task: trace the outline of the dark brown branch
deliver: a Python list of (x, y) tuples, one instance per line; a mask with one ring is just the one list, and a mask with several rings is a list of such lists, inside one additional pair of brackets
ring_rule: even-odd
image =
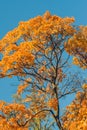
[(49, 109), (44, 109), (40, 111), (35, 114), (23, 124), (20, 124), (17, 120), (17, 124), (21, 127), (23, 127), (27, 125), (27, 123), (37, 116), (39, 114), (43, 112), (50, 112), (55, 120), (57, 124), (57, 126), (58, 126), (60, 130), (64, 130), (62, 126), (60, 121), (59, 120), (55, 115), (53, 111)]

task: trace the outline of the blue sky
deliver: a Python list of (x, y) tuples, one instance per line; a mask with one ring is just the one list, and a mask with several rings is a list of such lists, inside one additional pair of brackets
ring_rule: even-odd
[[(87, 23), (87, 0), (0, 0), (0, 39), (9, 31), (16, 27), (20, 21), (25, 21), (29, 19), (38, 15), (42, 15), (43, 14), (48, 10), (53, 14), (60, 15), (58, 16), (64, 17), (68, 16), (70, 17), (74, 16), (76, 20), (75, 24), (78, 25), (86, 25)], [(14, 80), (5, 78), (6, 79), (0, 79), (0, 99), (3, 100), (7, 101), (11, 101), (11, 97), (12, 93), (15, 93), (16, 89), (16, 85), (18, 84), (16, 79), (15, 78), (13, 79)]]

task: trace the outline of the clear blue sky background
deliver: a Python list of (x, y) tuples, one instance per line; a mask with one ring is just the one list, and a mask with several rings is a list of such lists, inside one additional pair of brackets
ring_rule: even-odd
[[(48, 10), (53, 14), (54, 14), (58, 15), (62, 17), (71, 16), (69, 17), (74, 16), (76, 20), (76, 25), (86, 25), (87, 23), (87, 0), (0, 0), (0, 39), (9, 31), (16, 27), (20, 21), (25, 21), (29, 19), (38, 15), (42, 15), (47, 10)], [(6, 79), (0, 79), (0, 99), (3, 100), (10, 102), (11, 101), (11, 97), (12, 93), (15, 93), (16, 89), (16, 85), (18, 84), (16, 79), (15, 78), (13, 79), (14, 80), (5, 78)]]

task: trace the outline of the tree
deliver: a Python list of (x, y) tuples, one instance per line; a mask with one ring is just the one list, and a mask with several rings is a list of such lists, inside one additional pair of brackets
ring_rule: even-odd
[[(73, 40), (76, 34), (77, 36), (83, 28), (77, 28), (73, 26), (74, 18), (68, 18), (70, 17), (62, 18), (54, 15), (52, 16), (48, 11), (42, 16), (38, 16), (25, 22), (20, 22), (17, 28), (7, 33), (5, 37), (4, 36), (0, 42), (0, 51), (1, 55), (0, 68), (0, 78), (17, 76), (20, 83), (17, 92), (14, 96), (16, 101), (11, 104), (6, 103), (1, 100), (1, 108), (0, 106), (1, 114), (1, 118), (2, 122), (1, 124), (1, 128), (8, 129), (26, 130), (32, 126), (32, 123), (39, 121), (39, 120), (43, 122), (49, 115), (52, 119), (48, 120), (50, 122), (54, 121), (55, 125), (61, 130), (65, 129), (62, 124), (60, 106), (60, 100), (65, 96), (74, 93), (78, 92), (80, 90), (83, 83), (82, 77), (76, 73), (72, 73), (72, 66), (70, 62), (71, 60), (70, 55), (72, 54), (71, 49), (74, 54), (79, 57), (83, 60), (83, 58), (75, 52), (75, 48), (70, 48), (70, 41), (73, 37)], [(84, 52), (81, 46), (81, 55)], [(80, 37), (83, 37), (82, 32)], [(77, 43), (77, 38), (75, 40)], [(23, 97), (25, 93), (25, 98)]]

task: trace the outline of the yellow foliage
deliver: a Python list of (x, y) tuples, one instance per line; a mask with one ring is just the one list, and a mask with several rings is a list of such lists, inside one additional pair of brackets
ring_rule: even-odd
[[(3, 55), (3, 57), (0, 62), (0, 70), (1, 70), (0, 74), (4, 76), (3, 77), (8, 74), (15, 75), (22, 75), (23, 73), (23, 69), (25, 66), (29, 68), (34, 62), (34, 58), (35, 58), (32, 52), (39, 51), (38, 45), (42, 45), (50, 41), (50, 36), (53, 35), (57, 36), (59, 34), (63, 35), (63, 37), (67, 36), (68, 35), (73, 35), (75, 31), (75, 30), (71, 25), (73, 21), (74, 23), (74, 18), (62, 18), (54, 15), (52, 16), (48, 11), (42, 16), (38, 16), (29, 20), (25, 22), (20, 22), (18, 26), (14, 29), (6, 34), (0, 41), (0, 51)], [(49, 49), (46, 49), (46, 52), (43, 52), (48, 54)]]
[(58, 104), (57, 106), (58, 103), (57, 98), (53, 98), (48, 101), (48, 106), (54, 109), (55, 110), (59, 109), (58, 108)]
[[(42, 119), (46, 117), (47, 112), (52, 108), (53, 112), (58, 114), (58, 100), (60, 99), (55, 98), (58, 96), (54, 90), (55, 85), (60, 83), (66, 76), (63, 72), (62, 67), (67, 62), (63, 62), (61, 57), (64, 53), (61, 52), (65, 49), (69, 54), (74, 56), (73, 61), (74, 64), (78, 65), (84, 69), (87, 69), (87, 27), (80, 27), (79, 31), (75, 29), (72, 25), (74, 18), (68, 18), (70, 17), (62, 18), (58, 16), (52, 15), (48, 11), (42, 16), (38, 16), (29, 20), (25, 22), (20, 22), (18, 26), (14, 29), (6, 34), (0, 41), (0, 52), (1, 56), (0, 63), (0, 77), (4, 77), (6, 76), (10, 77), (15, 76), (20, 76), (21, 80), (26, 80), (18, 86), (17, 93), (19, 97), (30, 84), (31, 89), (29, 91), (30, 96), (25, 98), (22, 103), (29, 103), (30, 109), (25, 107), (25, 105), (16, 103), (7, 104), (0, 100), (0, 111), (4, 113), (4, 117), (0, 112), (0, 130), (28, 130), (29, 123), (24, 126), (25, 121), (30, 120), (34, 118), (38, 119)], [(67, 108), (67, 114), (63, 117), (63, 121), (64, 129), (71, 130), (81, 130), (79, 129), (86, 130), (87, 128), (87, 84), (83, 85), (84, 92), (78, 92), (76, 95), (76, 100), (71, 103)], [(34, 115), (43, 109), (48, 109), (48, 111), (42, 111), (41, 113)], [(18, 120), (21, 123), (18, 126)], [(38, 55), (38, 61), (37, 59), (37, 53), (39, 53)], [(65, 48), (60, 47), (63, 46), (65, 45)], [(43, 55), (42, 59), (39, 58)], [(44, 56), (46, 59), (44, 62)], [(55, 119), (56, 118), (54, 114)], [(39, 83), (39, 88), (38, 86)], [(58, 93), (59, 95), (59, 90)], [(15, 117), (14, 115), (15, 112)]]
[(68, 106), (67, 107), (67, 111), (63, 118), (63, 125), (64, 129), (71, 130), (75, 129), (76, 130), (81, 130), (79, 129), (84, 130), (86, 130), (87, 128), (87, 93), (86, 88), (87, 90), (87, 85), (85, 84), (83, 85), (84, 91), (85, 92), (78, 92), (76, 96), (76, 99)]
[(22, 84), (24, 85), (19, 85), (18, 88), (17, 93), (20, 95), (24, 90), (24, 88), (25, 90), (28, 85), (26, 84)]
[[(0, 130), (8, 130), (6, 129), (13, 130), (11, 129), (16, 130), (28, 130), (28, 126), (27, 125), (21, 126), (23, 122), (24, 125), (24, 121), (23, 118), (28, 119), (32, 117), (32, 112), (31, 114), (30, 110), (26, 109), (24, 105), (15, 103), (9, 104), (7, 104), (2, 101), (0, 101), (1, 102), (1, 106), (0, 107), (1, 107), (0, 111), (4, 113), (2, 114), (0, 114)], [(16, 122), (19, 120), (20, 120), (21, 124), (20, 125)], [(15, 116), (12, 116), (11, 114), (14, 113), (13, 115)]]
[(77, 33), (73, 35), (74, 36), (70, 38), (65, 44), (65, 48), (67, 52), (71, 55), (72, 55), (76, 56), (73, 58), (73, 63), (80, 66), (81, 68), (86, 69), (87, 67), (87, 26), (81, 26), (79, 30), (78, 32), (77, 30)]

